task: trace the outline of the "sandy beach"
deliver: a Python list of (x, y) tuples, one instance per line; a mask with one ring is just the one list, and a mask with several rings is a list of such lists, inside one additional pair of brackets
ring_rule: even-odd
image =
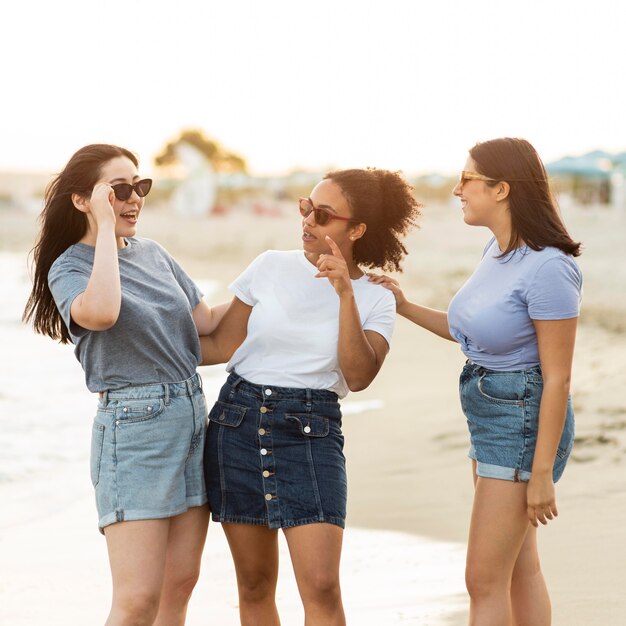
[[(390, 354), (378, 378), (367, 390), (347, 397), (356, 409), (344, 419), (349, 478), (349, 511), (342, 571), (348, 624), (463, 626), (468, 616), (463, 584), (464, 551), (472, 494), (467, 432), (457, 396), (457, 377), (464, 360), (458, 347), (428, 334), (403, 319), (398, 319)], [(578, 432), (573, 456), (557, 489), (558, 519), (540, 531), (540, 547), (556, 626), (616, 626), (625, 623), (626, 503), (626, 402), (622, 393), (626, 385), (626, 266), (618, 255), (626, 229), (626, 216), (600, 207), (564, 209), (565, 220), (572, 235), (583, 242), (586, 248), (579, 260), (584, 276), (583, 312), (579, 328), (572, 385)], [(0, 625), (102, 624), (108, 608), (110, 589), (105, 543), (96, 530), (87, 462), (91, 416), (86, 414), (80, 460), (70, 470), (34, 471), (20, 481), (0, 480)], [(212, 304), (229, 299), (227, 285), (261, 250), (299, 248), (299, 220), (295, 212), (278, 217), (259, 216), (244, 208), (221, 217), (195, 218), (176, 216), (160, 208), (150, 212), (146, 206), (138, 234), (154, 238), (171, 251), (195, 279), (218, 282), (209, 299)], [(464, 225), (458, 208), (452, 203), (425, 207), (420, 229), (413, 232), (406, 243), (410, 253), (400, 279), (409, 297), (426, 305), (444, 308), (478, 261), (489, 232)], [(52, 404), (54, 389), (70, 380), (80, 385), (82, 378), (71, 352), (51, 343), (50, 359), (32, 363), (27, 351), (44, 338), (32, 338), (2, 363), (2, 381), (30, 378), (30, 387), (3, 387), (0, 399), (17, 411), (1, 420), (19, 420), (19, 407), (38, 393), (38, 381), (45, 380), (51, 396), (41, 399), (41, 422), (53, 431), (59, 408), (46, 415), (45, 403)], [(201, 580), (190, 605), (188, 624), (237, 624), (234, 574), (219, 524), (210, 528)], [(34, 215), (1, 213), (0, 253), (25, 254), (34, 239)], [(286, 626), (303, 622), (286, 554), (281, 571), (279, 599)], [(84, 405), (66, 407), (73, 412), (89, 406), (93, 399), (84, 391)], [(216, 379), (214, 370), (200, 368), (209, 378)]]

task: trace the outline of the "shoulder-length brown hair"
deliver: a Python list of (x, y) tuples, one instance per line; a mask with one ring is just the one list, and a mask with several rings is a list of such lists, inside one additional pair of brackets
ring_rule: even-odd
[[(573, 240), (568, 233), (560, 216), (555, 199), (550, 191), (547, 175), (541, 159), (532, 145), (524, 139), (512, 138), (500, 138), (477, 143), (469, 152), (478, 172), (496, 181), (506, 181), (510, 187), (508, 198), (512, 227), (510, 240), (503, 256), (514, 250), (524, 243), (534, 250), (540, 250), (546, 247), (555, 247), (572, 256), (579, 256), (581, 252), (581, 243)], [(492, 186), (498, 183), (488, 181), (484, 184)]]

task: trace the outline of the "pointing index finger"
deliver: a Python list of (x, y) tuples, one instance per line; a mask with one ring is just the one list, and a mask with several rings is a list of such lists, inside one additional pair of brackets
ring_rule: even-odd
[(344, 258), (339, 248), (332, 238), (329, 236), (327, 234), (325, 238), (328, 243), (334, 256), (343, 260)]

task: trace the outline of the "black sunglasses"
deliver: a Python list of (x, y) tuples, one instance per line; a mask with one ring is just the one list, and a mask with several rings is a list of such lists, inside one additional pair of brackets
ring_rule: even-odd
[(142, 179), (134, 184), (122, 183), (111, 185), (116, 198), (121, 201), (129, 200), (134, 190), (139, 197), (145, 197), (150, 191), (152, 184), (152, 179)]

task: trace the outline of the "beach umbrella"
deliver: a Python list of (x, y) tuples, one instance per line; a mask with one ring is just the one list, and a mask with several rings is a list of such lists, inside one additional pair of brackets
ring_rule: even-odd
[(602, 151), (596, 151), (585, 155), (577, 157), (567, 156), (553, 162), (546, 164), (546, 169), (549, 175), (554, 176), (574, 177), (604, 179), (608, 179), (611, 173), (612, 167), (611, 155)]

